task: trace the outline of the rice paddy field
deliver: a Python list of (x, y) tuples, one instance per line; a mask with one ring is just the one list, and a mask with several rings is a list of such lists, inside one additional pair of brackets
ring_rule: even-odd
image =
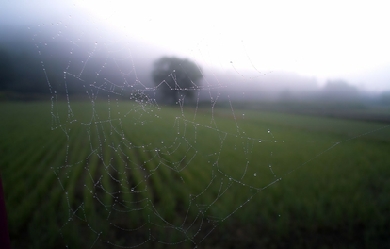
[(250, 109), (238, 109), (218, 106), (185, 108), (178, 106), (170, 107), (110, 99), (106, 101), (76, 102), (31, 102), (27, 103), (9, 102), (0, 103), (0, 173), (3, 180), (12, 248), (390, 248), (390, 126), (382, 122), (352, 120)]

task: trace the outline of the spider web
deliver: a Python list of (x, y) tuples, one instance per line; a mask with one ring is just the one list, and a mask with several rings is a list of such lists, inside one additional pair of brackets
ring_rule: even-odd
[[(279, 150), (290, 149), (293, 145), (268, 126), (260, 126), (256, 132), (248, 128), (248, 123), (253, 122), (254, 111), (239, 108), (236, 100), (226, 90), (234, 81), (213, 74), (188, 92), (195, 91), (194, 99), (181, 95), (175, 105), (166, 105), (159, 95), (162, 83), (154, 87), (149, 71), (144, 71), (145, 65), (153, 61), (150, 57), (142, 61), (136, 47), (129, 42), (119, 42), (114, 39), (97, 38), (85, 31), (76, 34), (65, 25), (57, 24), (49, 33), (45, 27), (33, 27), (33, 40), (41, 59), (42, 68), (51, 97), (51, 127), (53, 134), (58, 134), (67, 140), (58, 156), (63, 162), (51, 167), (62, 190), (62, 205), (58, 210), (59, 230), (66, 247), (74, 248), (81, 245), (87, 248), (133, 248), (174, 246), (195, 248), (205, 242), (217, 230), (251, 205), (260, 193), (276, 184), (281, 184), (285, 177), (338, 146), (341, 141), (316, 141), (320, 149), (310, 149), (311, 142), (301, 144), (301, 150), (309, 150), (312, 156), (288, 167), (273, 164)], [(237, 76), (246, 78), (232, 63)], [(258, 79), (265, 74), (254, 67)], [(82, 234), (77, 241), (72, 240), (76, 232)], [(250, 55), (245, 54), (251, 64)], [(217, 79), (211, 83), (210, 78)], [(246, 79), (252, 81), (252, 76)]]

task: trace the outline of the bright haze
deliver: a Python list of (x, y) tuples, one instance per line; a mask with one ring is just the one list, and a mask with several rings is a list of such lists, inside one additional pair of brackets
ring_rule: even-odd
[(387, 31), (390, 18), (386, 2), (368, 1), (324, 1), (320, 3), (312, 1), (190, 1), (99, 1), (86, 0), (67, 3), (60, 1), (35, 1), (31, 4), (27, 1), (14, 1), (0, 4), (0, 21), (2, 25), (49, 24), (54, 21), (76, 26), (104, 24), (123, 35), (123, 39), (129, 39), (156, 47), (157, 56), (167, 55), (193, 58), (207, 69), (249, 77), (276, 72), (285, 72), (315, 78), (318, 86), (322, 86), (328, 79), (342, 79), (361, 90), (378, 91), (390, 91), (390, 36)]

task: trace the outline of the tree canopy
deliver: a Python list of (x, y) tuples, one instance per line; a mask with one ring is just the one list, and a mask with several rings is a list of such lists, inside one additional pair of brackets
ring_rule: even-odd
[(357, 90), (357, 88), (349, 84), (348, 83), (348, 82), (344, 80), (339, 79), (337, 80), (328, 80), (324, 88), (325, 91), (338, 92), (356, 92)]
[(203, 79), (203, 75), (202, 68), (198, 65), (188, 59), (183, 58), (167, 57), (158, 58), (154, 63), (153, 76), (153, 80), (155, 85), (157, 89), (161, 91), (163, 95), (167, 102), (171, 101), (171, 103), (177, 102), (180, 96), (180, 95), (189, 97), (193, 96), (194, 90), (198, 89), (202, 79)]

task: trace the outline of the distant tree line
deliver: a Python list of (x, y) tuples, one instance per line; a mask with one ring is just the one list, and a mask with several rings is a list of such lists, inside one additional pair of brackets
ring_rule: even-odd
[[(62, 44), (46, 44), (44, 51), (40, 51), (30, 43), (19, 43), (7, 48), (0, 46), (0, 92), (14, 92), (24, 95), (35, 93), (42, 94), (49, 94), (55, 92), (59, 94), (73, 94), (97, 92), (111, 94), (117, 93), (125, 98), (134, 99), (140, 98), (135, 92), (145, 90), (145, 86), (150, 87), (154, 83), (158, 98), (168, 104), (175, 104), (181, 99), (193, 97), (196, 90), (200, 89), (200, 84), (203, 78), (203, 74), (201, 66), (186, 58), (164, 57), (155, 60), (152, 68), (141, 61), (137, 61), (137, 74), (122, 75), (114, 63), (106, 63), (110, 60), (103, 55), (99, 55), (88, 59), (88, 63), (84, 63), (82, 58), (74, 57), (68, 52), (73, 50)], [(133, 65), (129, 62), (122, 64), (123, 68)], [(80, 53), (86, 52), (81, 49)]]
[[(107, 58), (98, 57), (89, 59), (87, 64), (83, 64), (83, 58), (71, 57), (68, 49), (61, 44), (51, 46), (47, 45), (41, 55), (36, 48), (19, 42), (20, 48), (10, 47), (12, 49), (2, 48), (0, 43), (0, 92), (16, 92), (20, 94), (29, 94), (34, 93), (45, 94), (49, 94), (50, 90), (59, 94), (63, 94), (66, 92), (70, 94), (84, 93), (93, 91), (110, 92), (113, 88), (113, 84), (108, 82), (118, 83), (124, 81), (123, 76), (119, 74), (117, 68), (112, 68), (108, 65), (102, 67), (107, 63)], [(130, 87), (135, 84), (136, 80), (141, 81), (146, 81), (144, 74), (140, 73), (137, 80), (134, 75), (128, 76), (127, 81), (129, 87), (129, 91), (136, 90), (136, 87)], [(128, 89), (121, 90), (117, 86), (114, 91), (123, 92)], [(148, 78), (151, 77), (149, 72)]]
[(0, 48), (0, 91), (9, 91), (25, 93), (44, 93), (48, 91), (46, 80), (43, 71), (40, 61), (39, 57), (34, 57), (30, 51), (22, 51), (18, 53), (8, 51), (4, 48)]
[(341, 93), (346, 92), (356, 92), (357, 90), (357, 88), (351, 85), (346, 81), (341, 79), (338, 79), (334, 80), (329, 80), (327, 81), (325, 87), (324, 85), (323, 91), (332, 92), (337, 92)]

